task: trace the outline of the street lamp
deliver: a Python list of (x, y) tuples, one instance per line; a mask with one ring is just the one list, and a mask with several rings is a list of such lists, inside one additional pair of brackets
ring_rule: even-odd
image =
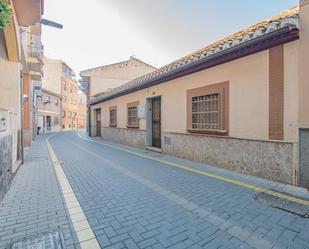
[(46, 19), (41, 19), (41, 24), (52, 27), (60, 29), (63, 29), (63, 25)]

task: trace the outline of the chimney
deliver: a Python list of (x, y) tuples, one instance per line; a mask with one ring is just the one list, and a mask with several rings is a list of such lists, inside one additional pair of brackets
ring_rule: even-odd
[(299, 52), (299, 122), (300, 128), (309, 128), (309, 99), (308, 95), (309, 91), (309, 69), (308, 71), (309, 65), (309, 0), (300, 0), (299, 19), (300, 17), (300, 29)]

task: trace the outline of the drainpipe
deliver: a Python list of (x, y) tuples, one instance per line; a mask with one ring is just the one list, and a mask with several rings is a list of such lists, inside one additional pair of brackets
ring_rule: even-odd
[(88, 118), (88, 133), (91, 138), (91, 107), (89, 104), (88, 109), (88, 116), (87, 114)]
[(21, 124), (20, 141), (21, 162), (23, 165), (24, 161), (24, 138), (23, 140), (24, 128), (23, 130), (24, 125), (23, 114), (24, 116), (23, 99), (24, 94), (23, 87), (23, 74), (21, 71), (20, 80), (20, 87), (21, 91), (20, 98), (20, 107), (21, 113), (20, 120)]

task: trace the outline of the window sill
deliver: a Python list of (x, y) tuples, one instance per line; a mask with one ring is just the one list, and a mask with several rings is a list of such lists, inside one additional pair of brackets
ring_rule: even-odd
[(209, 129), (205, 130), (201, 129), (193, 129), (191, 128), (186, 130), (191, 133), (205, 134), (216, 135), (226, 136), (228, 135), (228, 131), (226, 130), (213, 130)]
[(125, 127), (132, 129), (130, 128), (135, 129), (139, 129), (139, 126), (137, 125), (128, 125)]
[(109, 127), (117, 128), (116, 127), (118, 126), (116, 125), (111, 125), (110, 123)]

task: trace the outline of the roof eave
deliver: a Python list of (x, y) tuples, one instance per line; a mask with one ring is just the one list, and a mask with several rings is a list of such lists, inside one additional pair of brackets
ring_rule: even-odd
[(222, 51), (205, 58), (192, 63), (183, 67), (179, 68), (175, 70), (145, 81), (143, 84), (123, 91), (107, 97), (99, 99), (95, 101), (90, 104), (91, 106), (128, 94), (146, 88), (184, 76), (222, 64), (253, 54), (266, 50), (270, 48), (290, 42), (299, 39), (299, 31), (297, 27), (289, 25), (285, 27), (269, 33), (257, 38), (248, 41)]

